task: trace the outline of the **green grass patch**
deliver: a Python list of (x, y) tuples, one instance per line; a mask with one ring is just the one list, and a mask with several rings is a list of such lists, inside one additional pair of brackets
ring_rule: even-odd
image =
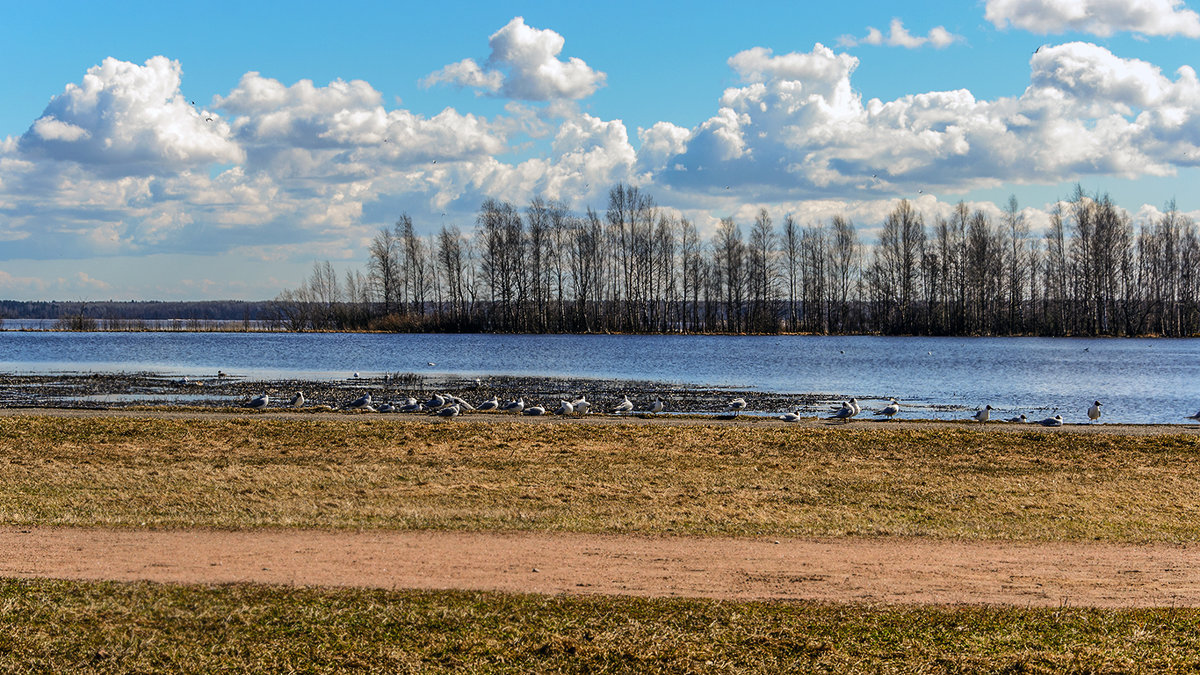
[(799, 603), (739, 603), (702, 600), (514, 595), (494, 593), (308, 589), (246, 585), (183, 586), (142, 583), (0, 580), (0, 671), (8, 673), (54, 672), (340, 672), (418, 673), (450, 670), (472, 672), (1008, 672), (1012, 673), (1193, 672), (1200, 667), (1200, 611), (1194, 609), (1112, 610), (876, 606)]
[(519, 421), (458, 421), (443, 423), (398, 418), (327, 420), (231, 415), (227, 418), (169, 419), (131, 417), (0, 417), (0, 524), (25, 525), (254, 528), (265, 527), (539, 531), (706, 535), (861, 536), (926, 536), (939, 538), (1155, 542), (1188, 542), (1200, 537), (1200, 438), (1193, 434), (1135, 435), (1059, 432), (994, 433), (966, 426), (838, 428), (628, 424), (536, 424)]

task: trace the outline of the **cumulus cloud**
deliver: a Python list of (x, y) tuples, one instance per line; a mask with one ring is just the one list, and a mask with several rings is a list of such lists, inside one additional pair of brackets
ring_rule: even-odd
[(427, 87), (443, 83), (478, 89), (481, 93), (514, 99), (534, 101), (546, 101), (560, 99), (580, 99), (589, 96), (605, 83), (606, 74), (591, 68), (582, 59), (571, 57), (565, 61), (558, 59), (565, 42), (564, 38), (553, 30), (533, 28), (525, 24), (523, 17), (517, 16), (489, 38), (491, 53), (483, 67), (470, 58), (446, 66), (423, 79), (422, 84)]
[(1186, 7), (1183, 0), (986, 0), (985, 18), (999, 28), (1013, 27), (1039, 34), (1057, 34), (1069, 31), (1088, 33), (1104, 37), (1120, 32), (1128, 32), (1154, 36), (1171, 36), (1200, 37), (1200, 15)]
[(940, 49), (965, 40), (962, 36), (951, 33), (943, 26), (937, 26), (930, 30), (926, 36), (913, 35), (904, 26), (902, 21), (898, 18), (893, 18), (887, 35), (875, 27), (868, 26), (867, 36), (860, 38), (848, 35), (841, 37), (838, 42), (839, 46), (850, 47), (861, 45), (901, 47), (911, 49), (923, 47), (927, 45)]
[(53, 97), (43, 113), (20, 139), (19, 146), (23, 154), (37, 158), (82, 163), (109, 174), (130, 175), (170, 172), (217, 162), (236, 162), (242, 159), (240, 148), (228, 138), (228, 127), (216, 115), (193, 107), (180, 92), (181, 70), (179, 63), (157, 55), (140, 65), (109, 58), (89, 69), (81, 82), (68, 84), (62, 93)]
[(761, 195), (804, 194), (815, 199), (832, 195), (861, 198), (944, 189), (962, 190), (1013, 182), (1041, 182), (1097, 174), (1128, 176), (1171, 174), (1178, 165), (1200, 165), (1200, 90), (1194, 70), (1183, 66), (1171, 79), (1150, 63), (1118, 57), (1102, 47), (1086, 43), (1072, 43), (1041, 49), (1031, 60), (1030, 86), (1019, 96), (980, 101), (968, 90), (918, 93), (890, 101), (862, 100), (850, 82), (858, 60), (817, 44), (810, 53), (775, 55), (761, 47), (741, 52), (728, 61), (744, 84), (724, 91), (715, 114), (689, 131), (681, 150), (667, 156), (653, 133), (654, 178), (680, 190), (717, 195), (729, 183), (751, 187)]

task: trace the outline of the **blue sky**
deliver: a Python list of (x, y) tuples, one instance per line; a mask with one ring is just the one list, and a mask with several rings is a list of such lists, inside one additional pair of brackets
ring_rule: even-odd
[(989, 211), (1015, 194), (1035, 227), (1077, 181), (1089, 192), (1106, 191), (1138, 222), (1150, 221), (1170, 198), (1193, 219), (1200, 214), (1200, 89), (1195, 73), (1200, 17), (1181, 0), (988, 0), (957, 3), (840, 2), (678, 3), (267, 3), (263, 2), (123, 3), (119, 12), (98, 3), (0, 3), (0, 56), (8, 65), (0, 79), (0, 297), (27, 299), (268, 298), (300, 281), (315, 260), (331, 259), (342, 270), (361, 267), (370, 236), (406, 211), (428, 235), (445, 223), (469, 229), (483, 197), (523, 203), (539, 195), (603, 209), (607, 188), (619, 181), (641, 185), (660, 203), (708, 228), (725, 215), (748, 224), (760, 207), (810, 223), (841, 213), (852, 217), (867, 239), (898, 198), (914, 199), (929, 222), (962, 200)]

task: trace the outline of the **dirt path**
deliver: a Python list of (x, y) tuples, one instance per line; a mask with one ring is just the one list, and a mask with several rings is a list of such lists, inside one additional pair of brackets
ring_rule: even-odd
[(1008, 604), (1023, 606), (1200, 606), (1200, 546), (995, 542), (953, 542), (897, 539), (859, 540), (668, 538), (571, 534), (299, 531), (159, 531), (0, 527), (0, 576), (127, 580), (210, 584), (236, 582), (277, 584), (429, 589), (465, 589), (515, 592), (699, 597), (729, 599), (796, 599), (843, 602)]

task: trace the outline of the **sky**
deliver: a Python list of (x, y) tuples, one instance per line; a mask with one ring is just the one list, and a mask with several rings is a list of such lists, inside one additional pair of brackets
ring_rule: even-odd
[(301, 283), (315, 261), (331, 260), (338, 270), (364, 269), (370, 238), (407, 212), (423, 235), (450, 224), (470, 232), (481, 202), (490, 197), (524, 205), (537, 196), (603, 212), (612, 185), (637, 185), (664, 208), (711, 231), (723, 216), (748, 226), (762, 207), (779, 223), (789, 213), (803, 226), (849, 216), (868, 243), (898, 199), (910, 199), (929, 223), (962, 202), (996, 215), (1014, 195), (1035, 232), (1077, 183), (1089, 194), (1108, 194), (1138, 224), (1152, 222), (1172, 200), (1180, 212), (1200, 220), (1200, 84), (1200, 15), (1184, 0), (987, 0), (941, 3), (763, 1), (739, 5), (711, 2), (226, 2), (180, 3), (10, 2), (0, 2), (0, 158), (0, 298), (33, 300), (268, 299)]

